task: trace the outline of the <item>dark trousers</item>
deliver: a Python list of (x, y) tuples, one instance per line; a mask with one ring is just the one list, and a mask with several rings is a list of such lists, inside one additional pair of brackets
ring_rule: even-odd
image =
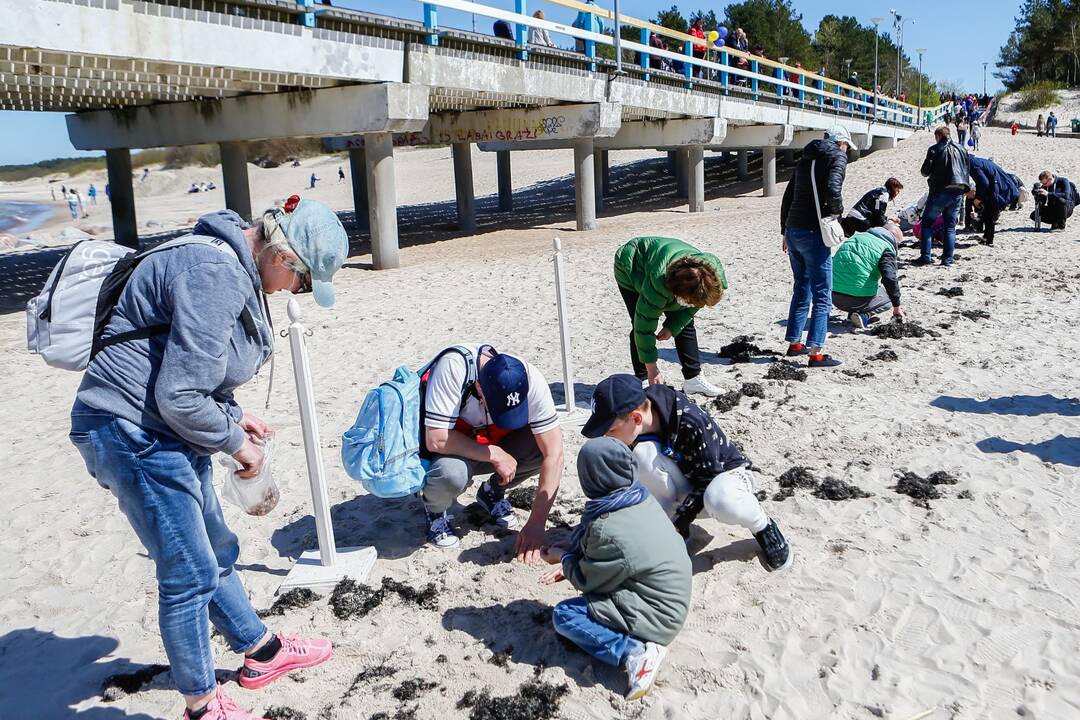
[[(681, 366), (684, 379), (691, 379), (701, 373), (700, 354), (694, 321), (692, 320), (674, 339), (677, 353)], [(632, 327), (630, 334), (630, 345), (631, 359), (635, 376), (644, 381), (647, 377), (647, 371), (644, 364), (639, 358), (637, 347)], [(632, 322), (635, 318), (638, 293), (620, 286), (619, 290)]]
[(1072, 215), (1074, 208), (1072, 203), (1063, 201), (1059, 198), (1054, 196), (1049, 196), (1045, 199), (1045, 203), (1041, 208), (1040, 212), (1042, 221), (1048, 223), (1052, 226), (1057, 226), (1064, 227), (1066, 220)]
[(841, 224), (847, 237), (851, 237), (858, 232), (864, 232), (869, 230), (871, 226), (867, 220), (848, 216), (841, 218)]

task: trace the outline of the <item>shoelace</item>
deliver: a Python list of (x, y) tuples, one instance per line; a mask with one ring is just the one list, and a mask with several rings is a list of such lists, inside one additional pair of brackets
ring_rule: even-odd
[(495, 518), (502, 518), (513, 514), (513, 509), (509, 501), (504, 498), (495, 503), (491, 511), (491, 516)]
[(242, 710), (231, 697), (219, 691), (216, 697), (217, 698), (220, 709), (224, 711), (240, 711)]
[(437, 519), (431, 524), (430, 529), (431, 532), (437, 535), (450, 534), (449, 517), (444, 516)]
[(306, 654), (306, 649), (298, 637), (296, 636), (281, 634), (280, 638), (282, 646), (282, 651), (296, 655)]

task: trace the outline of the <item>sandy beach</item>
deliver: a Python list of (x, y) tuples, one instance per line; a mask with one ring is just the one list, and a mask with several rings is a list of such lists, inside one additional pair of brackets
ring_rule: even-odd
[[(568, 687), (557, 716), (570, 720), (612, 718), (887, 719), (1080, 718), (1080, 402), (1077, 385), (1080, 260), (1075, 216), (1066, 232), (1034, 233), (1025, 211), (1003, 214), (993, 249), (962, 233), (952, 269), (910, 267), (914, 249), (901, 250), (904, 308), (933, 336), (888, 340), (831, 322), (828, 351), (846, 362), (838, 370), (812, 371), (804, 382), (766, 379), (768, 357), (731, 366), (716, 351), (743, 334), (765, 349), (782, 350), (791, 277), (779, 237), (780, 196), (764, 199), (756, 183), (735, 181), (735, 163), (708, 154), (706, 212), (688, 215), (659, 152), (612, 152), (612, 193), (595, 232), (574, 233), (571, 152), (514, 153), (515, 210), (511, 218), (496, 213), (495, 155), (475, 152), (479, 234), (461, 238), (455, 229), (450, 148), (399, 152), (397, 188), (403, 241), (402, 269), (374, 273), (363, 241), (338, 277), (338, 305), (323, 311), (303, 297), (335, 527), (339, 546), (374, 545), (380, 554), (369, 583), (388, 577), (419, 589), (433, 582), (434, 597), (421, 605), (393, 594), (363, 618), (338, 619), (324, 598), (270, 619), (272, 627), (327, 636), (337, 647), (333, 660), (256, 692), (242, 691), (233, 679), (240, 660), (215, 639), (218, 666), (232, 696), (257, 712), (284, 705), (314, 718), (467, 718), (459, 702), (471, 690), (507, 697), (533, 679)], [(402, 364), (416, 367), (442, 347), (460, 341), (486, 341), (531, 360), (562, 395), (550, 242), (560, 236), (568, 260), (573, 360), (580, 399), (607, 373), (629, 371), (627, 318), (611, 274), (613, 251), (631, 236), (671, 234), (719, 256), (732, 286), (720, 305), (697, 316), (706, 376), (729, 391), (760, 382), (765, 394), (712, 414), (753, 461), (765, 509), (780, 522), (796, 552), (793, 568), (776, 576), (764, 572), (752, 537), (708, 519), (699, 521), (690, 547), (695, 572), (691, 614), (647, 700), (632, 705), (620, 699), (625, 677), (556, 639), (549, 609), (573, 588), (538, 584), (543, 568), (508, 562), (514, 542), (456, 512), (463, 545), (451, 553), (426, 546), (419, 503), (367, 497), (340, 467), (340, 441), (366, 391)], [(180, 718), (183, 704), (163, 671), (103, 700), (104, 679), (166, 661), (158, 636), (154, 567), (109, 493), (91, 480), (65, 434), (79, 374), (51, 369), (25, 351), (24, 303), (50, 251), (23, 249), (0, 254), (0, 360), (0, 452), (5, 458), (7, 501), (1, 504), (0, 718)], [(258, 519), (227, 505), (226, 516), (241, 542), (240, 572), (256, 608), (267, 608), (295, 557), (316, 543), (287, 342), (278, 339), (277, 376), (267, 411), (268, 368), (239, 393), (239, 402), (277, 427), (274, 474), (284, 487), (280, 507)], [(152, 171), (135, 189), (140, 233), (172, 232), (224, 203), (222, 191), (185, 195), (190, 182), (221, 181), (217, 168)], [(338, 156), (272, 169), (250, 168), (253, 206), (260, 208), (296, 192), (350, 212), (351, 188), (337, 181)], [(1044, 166), (1066, 175), (1080, 163), (1080, 144), (986, 129), (980, 150), (1030, 185)], [(917, 170), (933, 137), (926, 133), (849, 165), (844, 195), (848, 205), (893, 174), (907, 185), (897, 205), (913, 204), (926, 188)], [(777, 502), (778, 476), (796, 465), (852, 483), (872, 496), (835, 502), (801, 489)], [(567, 426), (567, 466), (556, 509), (572, 525), (583, 503), (573, 464), (581, 435)], [(958, 482), (936, 486), (942, 497), (920, 502), (894, 491), (899, 473), (950, 472)], [(0, 186), (0, 200), (48, 202), (48, 184), (38, 181)], [(68, 210), (58, 207), (55, 218), (32, 235), (57, 246)], [(108, 207), (101, 196), (82, 227), (108, 226)], [(286, 327), (285, 296), (269, 299), (276, 326)], [(661, 351), (662, 370), (677, 377), (671, 343)], [(105, 176), (90, 174), (74, 180), (82, 190)], [(418, 678), (437, 684), (421, 690), (401, 683)], [(313, 191), (305, 190), (312, 171), (323, 179)]]

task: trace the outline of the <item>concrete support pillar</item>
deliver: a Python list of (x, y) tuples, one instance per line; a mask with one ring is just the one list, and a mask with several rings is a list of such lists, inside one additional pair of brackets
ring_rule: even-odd
[(349, 153), (349, 159), (355, 222), (360, 229), (365, 230), (369, 229), (369, 210), (365, 153), (365, 148), (350, 148)]
[(688, 197), (689, 213), (704, 212), (704, 147), (699, 145), (687, 147), (688, 161)]
[(117, 243), (137, 249), (139, 243), (135, 210), (132, 176), (132, 168), (130, 150), (125, 148), (106, 150), (106, 159), (114, 237)]
[(776, 194), (776, 147), (764, 147), (762, 150), (762, 168), (763, 190), (763, 197), (770, 197)]
[(672, 150), (667, 151), (668, 165), (668, 171), (672, 176), (677, 176), (677, 152)]
[(593, 153), (594, 155), (593, 138), (580, 138), (573, 141), (575, 178), (576, 221), (576, 227), (578, 231), (592, 230), (596, 228), (595, 184)]
[(796, 150), (784, 150), (783, 155), (783, 161), (786, 166), (794, 165), (796, 161), (795, 158)]
[(689, 159), (687, 150), (681, 147), (676, 153), (676, 198), (684, 198), (688, 197), (688, 173)]
[(511, 160), (510, 151), (506, 150), (496, 152), (497, 160), (497, 175), (499, 210), (502, 212), (510, 212), (513, 208), (512, 180), (511, 171)]
[(604, 185), (603, 179), (604, 175), (603, 151), (594, 151), (593, 155), (594, 175), (594, 191), (596, 212), (603, 211), (604, 203), (603, 189)]
[(390, 132), (365, 135), (365, 146), (370, 233), (374, 268), (378, 270), (394, 268), (400, 266), (396, 198), (393, 139)]
[(247, 221), (252, 221), (252, 214), (246, 155), (246, 142), (242, 141), (219, 142), (219, 153), (222, 166), (223, 184), (226, 207), (235, 212)]
[(611, 194), (610, 178), (609, 155), (609, 151), (605, 150), (602, 153), (602, 192), (603, 196), (610, 196)]
[(473, 233), (476, 229), (476, 215), (472, 166), (471, 143), (453, 143), (452, 150), (459, 229), (464, 232)]
[(739, 180), (746, 180), (749, 178), (748, 165), (748, 150), (739, 150), (737, 154), (737, 159), (738, 165), (737, 176)]

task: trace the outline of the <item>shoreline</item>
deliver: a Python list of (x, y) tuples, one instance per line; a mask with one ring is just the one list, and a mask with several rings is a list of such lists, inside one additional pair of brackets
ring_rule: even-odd
[(0, 234), (17, 235), (24, 235), (36, 231), (55, 219), (56, 211), (48, 205), (30, 201), (20, 201), (0, 200)]

